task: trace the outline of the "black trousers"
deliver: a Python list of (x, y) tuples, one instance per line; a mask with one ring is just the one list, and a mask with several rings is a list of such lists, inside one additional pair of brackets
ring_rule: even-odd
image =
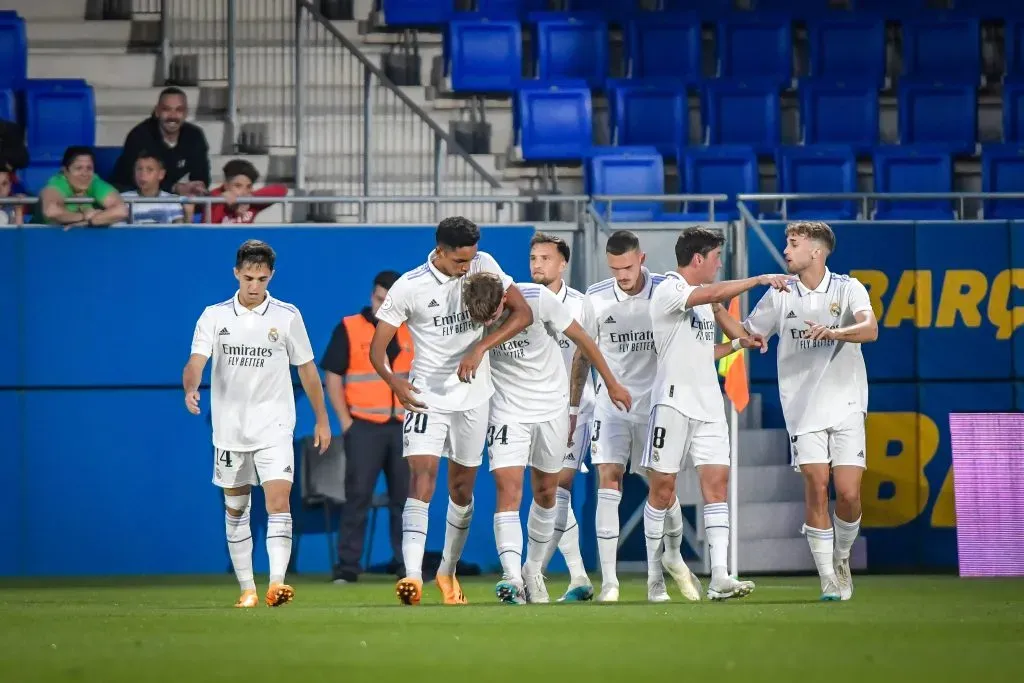
[(360, 574), (368, 514), (379, 472), (384, 472), (389, 498), (390, 538), (394, 560), (402, 563), (402, 514), (409, 490), (410, 475), (408, 465), (403, 457), (403, 439), (402, 422), (396, 421), (380, 424), (354, 418), (351, 428), (344, 435), (346, 462), (346, 502), (342, 510), (339, 533), (339, 571)]

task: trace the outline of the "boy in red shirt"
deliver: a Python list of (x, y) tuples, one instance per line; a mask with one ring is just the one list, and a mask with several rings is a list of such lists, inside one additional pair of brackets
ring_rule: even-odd
[(239, 202), (243, 197), (285, 197), (289, 188), (279, 184), (271, 184), (254, 191), (253, 186), (260, 176), (253, 163), (240, 159), (235, 159), (228, 162), (223, 169), (225, 183), (211, 191), (210, 196), (222, 196), (227, 200), (227, 204), (214, 204), (210, 206), (210, 218), (207, 222), (216, 224), (227, 223), (249, 224), (254, 222), (256, 215), (273, 204), (269, 203), (247, 204)]

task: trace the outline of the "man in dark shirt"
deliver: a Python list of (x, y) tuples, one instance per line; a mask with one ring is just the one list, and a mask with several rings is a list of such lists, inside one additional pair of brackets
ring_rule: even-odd
[[(134, 165), (140, 154), (144, 152), (161, 160), (166, 173), (159, 189), (182, 196), (205, 195), (211, 183), (209, 147), (202, 129), (194, 124), (187, 122), (188, 106), (186, 94), (180, 88), (168, 87), (161, 92), (153, 115), (136, 125), (126, 137), (121, 155), (115, 165), (112, 182), (121, 191), (134, 189)], [(188, 181), (182, 181), (187, 175)]]
[[(377, 321), (375, 314), (399, 276), (396, 271), (383, 271), (374, 279), (370, 305), (358, 314), (346, 317), (335, 329), (320, 365), (324, 371), (327, 394), (343, 428), (346, 459), (346, 502), (343, 508), (339, 533), (339, 561), (333, 572), (333, 579), (337, 584), (356, 581), (360, 573), (367, 519), (378, 475), (383, 471), (388, 486), (390, 533), (394, 571), (402, 566), (402, 517), (409, 487), (409, 470), (403, 456), (403, 426), (404, 410), (387, 384), (377, 375), (369, 361), (369, 346)], [(388, 361), (394, 373), (409, 373), (413, 351), (411, 339), (404, 325), (387, 348)]]

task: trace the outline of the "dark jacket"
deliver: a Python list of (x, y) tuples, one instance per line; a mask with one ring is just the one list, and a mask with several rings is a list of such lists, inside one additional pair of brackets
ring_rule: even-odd
[(27, 167), (29, 162), (29, 157), (24, 138), (24, 133), (20, 125), (14, 122), (0, 119), (0, 170), (15, 170)]
[(134, 164), (140, 153), (144, 151), (157, 156), (162, 160), (166, 173), (160, 189), (170, 192), (175, 184), (188, 174), (190, 180), (202, 180), (209, 189), (211, 183), (209, 146), (201, 128), (187, 121), (182, 124), (177, 145), (170, 147), (165, 143), (156, 118), (151, 116), (133, 128), (126, 137), (122, 153), (117, 162), (111, 181), (120, 191), (134, 189)]

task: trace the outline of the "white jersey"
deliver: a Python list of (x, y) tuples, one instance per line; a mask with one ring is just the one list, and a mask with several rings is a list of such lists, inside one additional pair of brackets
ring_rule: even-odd
[(690, 295), (700, 287), (691, 285), (677, 272), (669, 272), (652, 297), (650, 307), (657, 357), (657, 374), (652, 395), (652, 404), (672, 407), (687, 417), (704, 422), (725, 422), (726, 416), (715, 362), (716, 326), (713, 308), (709, 303), (689, 308), (687, 304)]
[(491, 402), (491, 422), (527, 424), (547, 422), (568, 414), (568, 400), (569, 384), (558, 342), (559, 336), (574, 322), (571, 312), (544, 286), (531, 283), (516, 284), (533, 312), (534, 322), (511, 339), (490, 350), (491, 366), (495, 389)]
[(212, 358), (211, 384), (212, 390), (211, 408), (214, 446), (223, 450), (249, 452), (292, 441), (295, 422), (295, 403), (289, 365), (302, 365), (312, 361), (314, 356), (301, 314), (296, 307), (273, 298), (268, 292), (264, 302), (250, 311), (239, 303), (237, 293), (229, 300), (206, 308), (197, 322), (190, 352)]
[[(472, 321), (463, 300), (462, 289), (464, 278), (445, 275), (434, 266), (431, 253), (426, 263), (400, 277), (389, 291), (377, 314), (377, 319), (396, 327), (406, 322), (416, 349), (409, 380), (421, 392), (414, 396), (431, 410), (454, 411), (468, 410), (487, 402), (493, 391), (488, 353), (483, 357), (472, 383), (461, 382), (457, 375), (458, 366), (465, 355), (483, 336), (483, 326)], [(490, 272), (498, 276), (507, 290), (513, 283), (489, 254), (480, 251), (471, 262), (468, 273)]]
[(629, 295), (622, 291), (613, 277), (588, 287), (583, 304), (583, 328), (597, 343), (613, 374), (632, 396), (632, 407), (629, 413), (624, 413), (611, 402), (603, 385), (597, 392), (595, 409), (605, 414), (619, 415), (630, 421), (647, 423), (650, 415), (650, 393), (655, 378), (657, 361), (649, 307), (653, 291), (664, 280), (664, 276), (652, 274), (643, 268), (644, 286), (636, 295)]
[(868, 390), (866, 370), (860, 344), (830, 340), (807, 340), (807, 319), (832, 328), (844, 327), (856, 323), (855, 313), (873, 310), (867, 291), (857, 279), (825, 271), (823, 281), (812, 291), (796, 280), (790, 281), (790, 293), (769, 289), (743, 323), (747, 331), (765, 336), (778, 335), (778, 380), (782, 406), (788, 431), (792, 436), (819, 431), (836, 426), (854, 412), (867, 412)]
[[(577, 290), (568, 286), (562, 280), (560, 290), (555, 295), (569, 310), (574, 320), (582, 326), (583, 306), (584, 295)], [(595, 384), (592, 372), (588, 377), (583, 392), (579, 407), (579, 416), (589, 416), (593, 413), (595, 398)], [(571, 367), (576, 348), (576, 344), (563, 334), (558, 334), (558, 343), (562, 353), (567, 375), (571, 378)], [(585, 418), (578, 418), (578, 423), (584, 421)]]

